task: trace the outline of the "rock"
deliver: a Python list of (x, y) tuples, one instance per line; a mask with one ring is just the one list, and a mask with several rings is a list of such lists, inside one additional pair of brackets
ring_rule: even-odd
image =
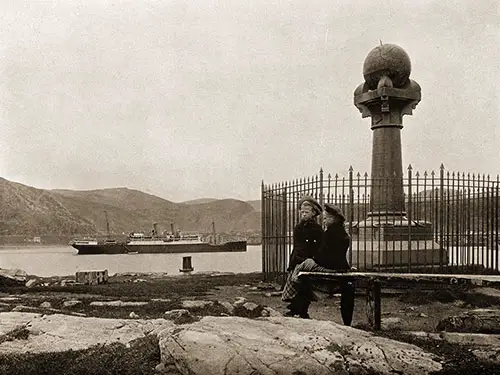
[(384, 329), (394, 329), (399, 327), (401, 322), (401, 319), (397, 317), (389, 317), (385, 318), (382, 318), (381, 321), (381, 328)]
[(245, 317), (250, 318), (255, 318), (260, 317), (263, 309), (263, 306), (257, 304), (252, 302), (246, 302), (242, 304), (234, 304), (234, 310), (233, 314), (237, 316)]
[[(164, 329), (171, 327), (173, 323), (163, 319), (143, 320), (121, 319), (110, 319), (87, 317), (85, 318), (59, 314), (48, 315), (8, 312), (0, 313), (0, 354), (15, 353), (26, 353), (57, 352), (71, 350), (79, 350), (88, 348), (97, 344), (103, 345), (118, 342), (126, 344), (138, 338), (151, 334), (155, 334)], [(1, 340), (2, 336), (17, 328), (22, 327), (28, 331), (27, 339), (5, 341)]]
[(39, 280), (35, 279), (29, 279), (25, 284), (25, 286), (29, 288), (32, 287), (37, 286), (35, 285), (39, 284)]
[(118, 300), (116, 301), (94, 301), (90, 303), (90, 306), (103, 307), (126, 307), (143, 306), (148, 304), (148, 302), (130, 301), (124, 301)]
[(46, 301), (45, 301), (41, 303), (40, 306), (42, 308), (51, 308), (52, 306), (50, 302)]
[[(77, 284), (75, 280), (68, 279), (64, 279), (60, 281), (60, 285), (63, 286), (71, 285), (75, 285)], [(78, 284), (80, 284), (79, 282)]]
[(215, 317), (205, 316), (200, 321), (187, 325), (166, 328), (158, 333), (162, 363), (167, 366), (174, 364), (181, 373), (194, 375), (241, 374), (359, 374), (375, 373), (380, 374), (392, 374), (396, 373), (416, 375), (439, 371), (442, 367), (435, 357), (416, 346), (372, 335), (367, 332), (339, 325), (329, 321), (307, 320), (281, 317), (252, 320), (239, 317)]
[(134, 312), (131, 312), (129, 315), (130, 318), (135, 319), (139, 318), (139, 315)]
[(1, 297), (0, 300), (2, 301), (9, 302), (13, 302), (18, 301), (21, 299), (18, 297)]
[(171, 310), (164, 313), (164, 318), (168, 320), (172, 320), (175, 324), (181, 324), (190, 323), (195, 321), (198, 319), (195, 317), (193, 317), (189, 311), (185, 309), (177, 309), (175, 310)]
[(171, 302), (171, 299), (159, 298), (155, 298), (151, 299), (151, 302)]
[(281, 317), (282, 315), (281, 313), (270, 307), (267, 307), (267, 306), (262, 309), (261, 316), (266, 317)]
[(479, 294), (500, 299), (500, 290), (495, 288), (489, 287), (484, 287), (480, 288), (477, 288), (472, 290), (471, 292), (475, 294)]
[(237, 297), (237, 298), (233, 305), (236, 307), (237, 306), (243, 305), (243, 304), (247, 302), (246, 298), (242, 297)]
[(477, 358), (488, 361), (494, 362), (500, 364), (500, 335), (494, 334), (467, 333), (451, 332), (429, 333), (431, 332), (416, 332), (412, 331), (406, 333), (421, 338), (439, 341), (445, 341), (449, 343), (471, 346), (475, 346), (472, 352)]
[(68, 300), (63, 302), (63, 307), (71, 307), (76, 306), (81, 304), (82, 302), (78, 300)]
[(219, 302), (220, 305), (224, 307), (227, 313), (227, 314), (232, 315), (234, 314), (234, 306), (230, 303), (226, 301), (222, 301), (224, 302)]
[(437, 326), (437, 330), (441, 331), (458, 332), (481, 333), (500, 333), (500, 309), (474, 309), (476, 310), (467, 311), (457, 316), (453, 316), (442, 319)]
[(247, 302), (243, 304), (243, 306), (244, 308), (249, 311), (253, 311), (259, 308), (259, 305), (255, 303), (251, 302)]
[(18, 286), (25, 284), (27, 276), (27, 274), (25, 271), (17, 269), (1, 269), (0, 267), (0, 285), (4, 285), (9, 286), (13, 285)]
[(428, 315), (422, 312), (417, 316), (424, 318), (427, 318), (428, 316)]
[(182, 307), (186, 309), (202, 309), (206, 307), (212, 306), (214, 302), (212, 301), (192, 300), (186, 300), (182, 301)]
[(162, 373), (164, 372), (166, 368), (164, 363), (162, 363), (158, 364), (155, 368), (155, 372)]
[(10, 311), (15, 312), (31, 312), (38, 311), (39, 309), (35, 307), (28, 306), (22, 305), (17, 305)]
[(139, 278), (140, 279), (136, 279), (132, 282), (136, 283), (143, 282), (147, 282), (147, 280)]

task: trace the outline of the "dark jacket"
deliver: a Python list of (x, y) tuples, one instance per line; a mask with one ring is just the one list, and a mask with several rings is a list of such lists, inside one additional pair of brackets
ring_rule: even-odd
[(331, 269), (343, 271), (348, 270), (350, 267), (346, 257), (350, 242), (350, 237), (346, 231), (342, 223), (334, 223), (327, 228), (323, 235), (321, 245), (314, 259), (318, 265)]
[(293, 248), (289, 262), (288, 271), (292, 271), (296, 265), (302, 263), (305, 259), (314, 257), (319, 249), (323, 233), (322, 227), (313, 220), (305, 222), (301, 221), (294, 227), (293, 236)]

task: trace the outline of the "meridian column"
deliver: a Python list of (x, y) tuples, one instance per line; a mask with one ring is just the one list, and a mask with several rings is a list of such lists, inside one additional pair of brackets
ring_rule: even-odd
[(354, 104), (360, 110), (363, 118), (371, 116), (371, 128), (373, 132), (371, 176), (372, 181), (369, 217), (378, 216), (377, 222), (391, 222), (404, 220), (405, 216), (402, 164), (401, 139), (402, 119), (405, 114), (410, 115), (421, 99), (421, 90), (419, 85), (409, 78), (411, 70), (410, 58), (401, 47), (390, 44), (383, 44), (373, 49), (365, 59), (363, 70), (365, 82), (356, 89), (354, 95)]
[(405, 209), (405, 198), (403, 184), (401, 133), (404, 115), (411, 115), (421, 99), (421, 89), (417, 82), (410, 79), (411, 67), (410, 58), (401, 47), (391, 44), (382, 44), (370, 51), (364, 62), (363, 69), (364, 83), (358, 86), (354, 93), (354, 105), (359, 109), (363, 118), (370, 117), (373, 134), (372, 150), (370, 207), (366, 218), (353, 227), (351, 259), (353, 265), (361, 269), (380, 269), (384, 267), (395, 267), (410, 269), (412, 265), (429, 265), (445, 258), (435, 240), (434, 242), (431, 222), (408, 220)]

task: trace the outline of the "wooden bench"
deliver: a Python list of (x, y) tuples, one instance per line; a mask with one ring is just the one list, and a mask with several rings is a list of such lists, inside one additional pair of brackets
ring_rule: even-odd
[(367, 314), (369, 323), (375, 330), (379, 330), (381, 326), (381, 288), (398, 284), (423, 284), (463, 286), (500, 286), (500, 275), (477, 275), (455, 274), (430, 274), (408, 273), (368, 272), (345, 272), (341, 273), (331, 272), (299, 272), (298, 278), (306, 278), (310, 280), (348, 281), (352, 281), (356, 282), (361, 281), (366, 284), (367, 296)]

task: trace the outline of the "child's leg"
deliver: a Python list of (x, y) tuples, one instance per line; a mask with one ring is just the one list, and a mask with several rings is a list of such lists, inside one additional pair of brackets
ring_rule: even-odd
[(341, 314), (344, 325), (349, 326), (351, 325), (354, 310), (355, 292), (354, 282), (343, 282), (341, 288)]

